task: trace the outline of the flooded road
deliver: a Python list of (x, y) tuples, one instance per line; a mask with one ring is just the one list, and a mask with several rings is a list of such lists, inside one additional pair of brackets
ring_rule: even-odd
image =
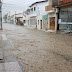
[[(14, 57), (14, 61), (15, 60), (19, 61), (23, 68), (24, 68), (25, 72), (72, 72), (72, 35), (64, 34), (66, 35), (57, 34), (53, 33), (49, 33), (41, 31), (34, 29), (30, 29), (26, 27), (18, 26), (10, 24), (3, 24), (3, 29), (4, 29), (3, 31), (7, 38), (8, 42), (7, 45), (8, 43), (8, 49), (5, 48), (4, 51), (6, 52), (5, 56), (5, 60), (7, 61), (11, 61)], [(7, 52), (8, 51), (10, 52)]]

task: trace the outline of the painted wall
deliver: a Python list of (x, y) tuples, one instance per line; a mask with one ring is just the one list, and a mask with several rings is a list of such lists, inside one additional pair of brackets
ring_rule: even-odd
[[(36, 14), (37, 16), (41, 15), (41, 16), (46, 14), (45, 10), (45, 6), (49, 5), (48, 4), (48, 2), (44, 2), (42, 3), (38, 3), (34, 5), (31, 7), (29, 8), (32, 9), (33, 7), (33, 11), (34, 12), (30, 11), (30, 14)], [(36, 11), (34, 11), (34, 7), (36, 7)]]
[[(37, 16), (37, 29), (40, 30), (41, 28), (41, 19), (43, 22), (42, 17), (43, 16)], [(42, 24), (43, 24), (43, 23), (42, 22)]]
[[(28, 16), (29, 18), (28, 19), (30, 19), (32, 17), (36, 16), (37, 22), (37, 29), (39, 29), (40, 31), (41, 27), (40, 20), (42, 20), (42, 15), (48, 14), (45, 12), (45, 6), (49, 5), (48, 4), (48, 2), (44, 2), (42, 3), (38, 3), (34, 5), (31, 7), (29, 8), (32, 9), (33, 7), (33, 13), (31, 10), (30, 13)], [(36, 10), (34, 12), (34, 8), (35, 6)], [(39, 19), (39, 23), (38, 25), (38, 21)], [(30, 21), (29, 22), (30, 24)]]
[(67, 23), (67, 25), (61, 24), (59, 24), (59, 30), (71, 30), (72, 32), (72, 25), (68, 25)]
[[(15, 17), (23, 17), (22, 18), (22, 19), (20, 18), (20, 21), (23, 22), (23, 19), (25, 16), (23, 15), (23, 11), (12, 11), (8, 13), (8, 23), (15, 24), (16, 24), (16, 20)], [(15, 14), (16, 14), (16, 15), (15, 16)]]
[(64, 3), (67, 3), (72, 1), (72, 0), (63, 0)]
[(42, 19), (43, 21), (43, 30), (48, 30), (48, 15), (43, 15)]
[(44, 2), (44, 3), (37, 4), (37, 11), (39, 11), (39, 15), (41, 16), (47, 14), (45, 10), (45, 6), (49, 5), (48, 4), (48, 2)]
[(0, 28), (1, 30), (1, 26), (2, 18), (2, 13), (0, 11)]
[(23, 16), (23, 20), (25, 20), (25, 24), (23, 25), (28, 26), (28, 19), (29, 21), (28, 16), (27, 14), (24, 18)]
[(49, 0), (49, 5), (52, 5), (52, 0)]
[(23, 11), (15, 10), (17, 11), (10, 11), (8, 14), (11, 16), (19, 13), (23, 13)]

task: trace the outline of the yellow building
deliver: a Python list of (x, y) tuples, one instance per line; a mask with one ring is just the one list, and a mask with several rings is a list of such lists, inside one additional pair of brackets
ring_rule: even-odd
[(57, 18), (58, 20), (57, 15), (57, 9), (53, 8), (52, 5), (52, 0), (48, 0), (48, 6), (45, 7), (45, 11), (47, 12), (48, 16), (48, 29), (50, 30), (54, 30), (56, 33), (57, 29)]

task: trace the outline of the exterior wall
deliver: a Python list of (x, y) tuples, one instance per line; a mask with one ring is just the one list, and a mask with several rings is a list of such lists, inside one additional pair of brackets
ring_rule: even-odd
[(17, 11), (10, 11), (8, 14), (11, 16), (16, 14), (23, 13), (23, 11), (15, 10)]
[(0, 29), (1, 29), (2, 17), (2, 13), (0, 11)]
[[(48, 4), (48, 2), (42, 2), (44, 3), (39, 3), (34, 5), (31, 7), (29, 8), (32, 9), (33, 7), (33, 11), (30, 10), (30, 17), (32, 14), (36, 14), (37, 16), (41, 15), (41, 16), (46, 14), (45, 10), (45, 6), (49, 5)], [(36, 7), (36, 11), (34, 11), (34, 7)]]
[(14, 17), (19, 18), (20, 22), (23, 23), (23, 16), (24, 18), (23, 14), (18, 14)]
[(48, 2), (44, 2), (44, 3), (37, 4), (37, 11), (39, 11), (38, 15), (42, 16), (43, 15), (47, 14), (45, 11), (45, 6), (49, 5), (48, 4)]
[(36, 17), (30, 17), (29, 20), (29, 26), (36, 28), (37, 26), (37, 21)]
[(45, 15), (42, 17), (43, 21), (43, 30), (48, 30), (48, 15)]
[(2, 7), (1, 0), (0, 1), (0, 29), (2, 29)]
[(23, 27), (23, 17), (16, 17), (16, 24), (18, 25), (22, 25)]
[(72, 0), (52, 0), (53, 6), (53, 7), (62, 5), (68, 3), (72, 2)]
[(25, 24), (23, 25), (28, 26), (29, 23), (28, 22), (29, 20), (27, 14), (26, 17), (23, 17), (23, 20), (25, 20)]
[[(41, 24), (42, 16), (37, 16), (37, 29), (40, 30), (41, 28)], [(38, 21), (39, 21), (39, 22), (38, 23)]]
[(52, 5), (52, 0), (49, 0), (49, 5)]
[(8, 13), (7, 18), (7, 23), (10, 23), (11, 17), (10, 18), (10, 13)]
[(12, 17), (8, 15), (7, 18), (7, 22), (11, 24), (15, 24), (15, 17), (13, 15)]
[[(27, 23), (31, 23), (30, 20), (30, 18), (36, 16), (37, 23), (36, 27), (38, 27), (36, 28), (40, 30), (41, 29), (41, 25), (40, 22), (42, 19), (42, 15), (48, 14), (45, 12), (45, 6), (48, 5), (48, 2), (44, 2), (42, 3), (38, 3), (34, 5), (31, 7), (29, 8), (32, 9), (33, 7), (33, 11), (30, 10), (30, 14), (28, 16), (29, 22)], [(34, 12), (34, 8), (35, 6), (36, 10)], [(39, 19), (39, 23), (38, 25), (38, 21)], [(29, 24), (30, 26), (32, 25), (30, 24)]]
[(64, 3), (67, 3), (72, 1), (72, 0), (63, 0)]
[(60, 24), (59, 26), (59, 30), (66, 30), (72, 32), (72, 25), (68, 25)]
[[(23, 15), (18, 13), (23, 13), (23, 11), (19, 11), (15, 10), (17, 11), (10, 11), (8, 14), (7, 18), (7, 22), (11, 24), (16, 24), (15, 16), (16, 17), (23, 17)], [(17, 14), (19, 15), (14, 15)]]
[[(58, 18), (57, 18), (58, 16), (57, 16), (57, 12), (56, 11), (54, 12), (56, 14), (52, 15), (53, 14), (53, 12), (48, 12), (48, 13), (50, 17), (48, 17), (48, 23), (49, 23), (48, 28), (50, 29), (50, 18), (51, 16), (50, 15), (52, 15), (53, 17), (55, 17), (55, 31), (57, 31), (57, 28), (59, 26), (59, 30), (67, 30), (67, 31), (71, 31), (72, 32), (72, 5), (67, 4), (67, 6), (65, 5), (65, 6), (62, 6), (60, 7), (60, 12), (59, 12), (60, 15), (59, 15), (60, 18), (59, 18), (59, 20), (58, 20)], [(54, 7), (59, 5), (61, 5), (65, 3), (71, 2), (72, 0), (53, 0), (53, 4), (52, 5)], [(65, 13), (61, 14), (61, 9)], [(51, 0), (49, 0), (49, 4), (50, 4)], [(57, 21), (59, 21), (59, 23), (57, 24)], [(54, 8), (54, 11), (56, 8)], [(71, 9), (69, 9), (71, 7)], [(71, 21), (70, 20), (71, 20)], [(59, 25), (58, 24), (59, 24)]]
[(70, 4), (69, 6), (61, 7), (60, 9), (59, 18), (60, 16), (59, 21), (59, 30), (68, 30), (72, 31), (72, 6)]
[[(50, 5), (52, 8), (50, 10), (46, 11), (48, 15), (48, 29), (53, 29), (51, 30), (57, 31), (57, 9), (56, 9), (52, 7), (53, 6), (53, 2), (52, 1), (54, 0), (48, 0), (48, 8)], [(54, 17), (55, 19), (55, 23), (54, 21), (55, 25), (56, 26), (52, 26), (53, 27), (55, 28), (51, 28), (51, 26), (52, 24), (50, 21), (52, 20), (50, 19)]]

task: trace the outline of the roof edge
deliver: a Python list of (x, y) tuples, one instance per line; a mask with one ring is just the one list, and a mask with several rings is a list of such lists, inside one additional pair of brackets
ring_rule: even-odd
[(31, 7), (36, 4), (39, 3), (47, 2), (49, 0), (43, 0), (45, 1), (41, 1), (35, 2), (28, 7)]

